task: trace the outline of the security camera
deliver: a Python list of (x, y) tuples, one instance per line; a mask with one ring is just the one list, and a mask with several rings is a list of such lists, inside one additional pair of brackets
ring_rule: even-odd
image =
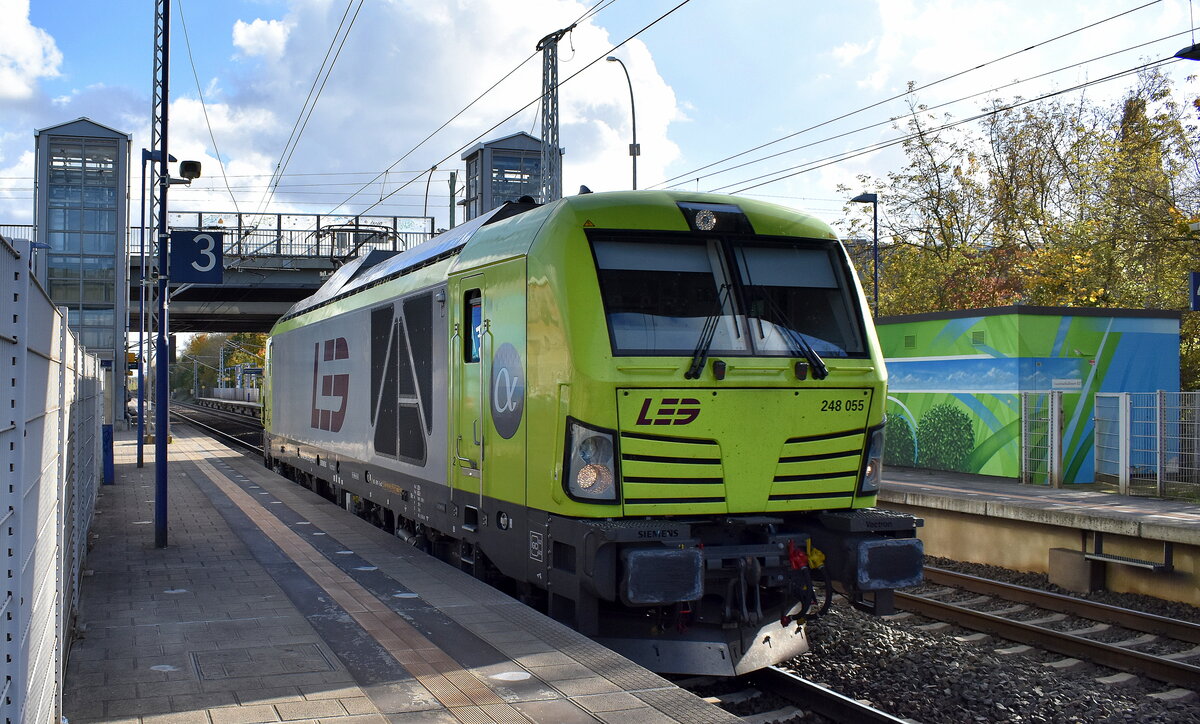
[(180, 176), (189, 181), (193, 180), (201, 176), (201, 163), (198, 161), (181, 161), (179, 167), (179, 172)]

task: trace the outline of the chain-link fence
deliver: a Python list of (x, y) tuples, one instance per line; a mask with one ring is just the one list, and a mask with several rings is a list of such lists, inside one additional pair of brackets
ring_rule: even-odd
[(1158, 392), (1146, 393), (1097, 393), (1095, 406), (1097, 481), (1115, 484), (1122, 494), (1200, 499), (1200, 392)]
[(1062, 478), (1062, 392), (1021, 393), (1021, 418), (1022, 424), (1021, 447), (1021, 482), (1025, 484), (1048, 485), (1052, 487), (1060, 487)]

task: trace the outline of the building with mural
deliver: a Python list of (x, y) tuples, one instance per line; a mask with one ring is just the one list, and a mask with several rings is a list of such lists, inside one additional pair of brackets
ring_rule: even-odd
[[(1088, 483), (1094, 480), (1094, 401), (1096, 393), (1179, 391), (1179, 311), (1014, 306), (880, 318), (876, 324), (889, 371), (888, 422), (885, 464), (1021, 478), (1022, 394), (1061, 392), (1061, 471), (1063, 483)], [(1038, 398), (1026, 395), (1027, 406)]]

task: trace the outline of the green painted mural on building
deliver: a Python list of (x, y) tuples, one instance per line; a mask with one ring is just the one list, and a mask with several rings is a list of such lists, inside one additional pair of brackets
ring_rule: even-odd
[(1047, 404), (1048, 392), (1062, 392), (1063, 416), (1063, 482), (1091, 482), (1093, 477), (1093, 405), (1096, 392), (1143, 392), (1179, 389), (1179, 320), (1176, 312), (1010, 307), (879, 320), (878, 333), (889, 366), (888, 433), (885, 464), (1020, 478), (1021, 472), (1021, 394), (1034, 393), (1026, 400), (1036, 412)]

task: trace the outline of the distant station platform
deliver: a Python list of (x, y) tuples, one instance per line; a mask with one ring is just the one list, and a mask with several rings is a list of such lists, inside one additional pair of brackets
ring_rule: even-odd
[(231, 412), (257, 418), (261, 416), (262, 405), (258, 402), (252, 402), (237, 400), (232, 400), (208, 397), (196, 398), (195, 403), (200, 406)]
[(72, 645), (66, 676), (63, 711), (69, 722), (261, 722), (278, 721), (415, 722), (721, 722), (736, 718), (464, 573), (425, 554), (262, 467), (257, 461), (178, 425), (170, 451), (168, 548), (154, 548), (154, 463), (135, 467), (136, 438), (119, 435), (116, 444), (117, 482), (100, 493), (79, 608), (79, 637)]
[[(1108, 567), (1107, 584), (1110, 589), (1151, 594), (1200, 605), (1200, 505), (1183, 501), (1118, 495), (1081, 486), (1050, 487), (1019, 484), (1016, 480), (975, 475), (922, 470), (885, 468), (878, 505), (910, 512), (927, 519), (920, 532), (928, 554), (1051, 574), (1052, 581), (1069, 559)], [(987, 529), (976, 527), (986, 520)]]

